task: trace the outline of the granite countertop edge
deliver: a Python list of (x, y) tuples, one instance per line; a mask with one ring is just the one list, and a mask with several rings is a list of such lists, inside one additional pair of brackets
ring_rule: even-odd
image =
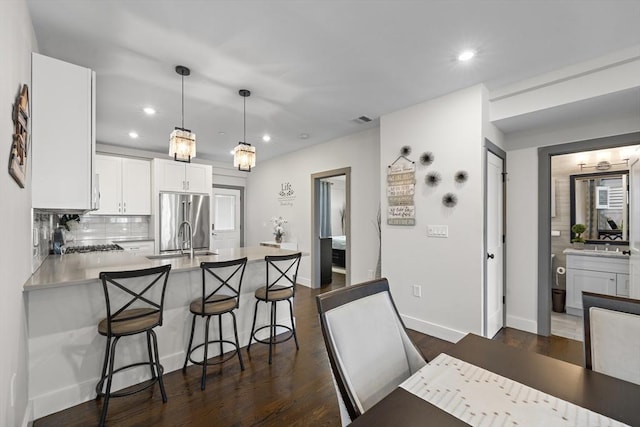
[(158, 259), (150, 259), (124, 251), (85, 253), (58, 255), (49, 255), (41, 265), (23, 285), (23, 292), (94, 283), (98, 283), (100, 271), (111, 271), (134, 270), (155, 267), (168, 264), (172, 264), (172, 272), (186, 272), (200, 269), (200, 262), (208, 262), (223, 261), (240, 258), (247, 256), (249, 264), (264, 261), (264, 255), (281, 255), (299, 252), (264, 246), (252, 247), (229, 249), (221, 249), (217, 255), (197, 255), (192, 259), (185, 257)]

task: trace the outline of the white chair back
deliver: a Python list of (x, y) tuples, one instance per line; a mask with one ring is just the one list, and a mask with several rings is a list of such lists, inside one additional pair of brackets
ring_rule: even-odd
[(640, 384), (640, 300), (583, 292), (584, 319), (585, 325), (585, 366), (589, 369), (631, 382)]
[(317, 297), (322, 329), (330, 359), (337, 388), (351, 420), (355, 418), (370, 408), (396, 388), (401, 383), (426, 364), (425, 360), (408, 336), (391, 297), (386, 279), (382, 279), (333, 291)]

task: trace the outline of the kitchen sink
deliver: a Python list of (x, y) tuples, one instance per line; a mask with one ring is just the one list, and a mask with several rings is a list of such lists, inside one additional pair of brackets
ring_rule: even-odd
[[(145, 257), (151, 260), (180, 258), (189, 257), (189, 252), (187, 251), (184, 253), (170, 253), (155, 255), (151, 255)], [(218, 253), (214, 251), (194, 251), (194, 257), (202, 256), (217, 255)]]

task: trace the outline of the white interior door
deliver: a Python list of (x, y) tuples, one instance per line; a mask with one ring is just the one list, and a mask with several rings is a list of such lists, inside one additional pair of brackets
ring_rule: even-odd
[(214, 188), (212, 201), (213, 216), (212, 249), (236, 248), (240, 247), (242, 226), (241, 221), (241, 216), (240, 189)]
[(630, 160), (629, 181), (629, 250), (630, 254), (629, 265), (629, 296), (633, 298), (640, 299), (640, 224), (637, 223), (640, 216), (640, 160), (638, 151), (636, 151)]
[(503, 281), (503, 191), (503, 160), (491, 152), (487, 152), (487, 216), (486, 220), (487, 230), (487, 242), (486, 269), (487, 273), (485, 314), (486, 322), (486, 337), (492, 338), (503, 326), (503, 298), (504, 294)]

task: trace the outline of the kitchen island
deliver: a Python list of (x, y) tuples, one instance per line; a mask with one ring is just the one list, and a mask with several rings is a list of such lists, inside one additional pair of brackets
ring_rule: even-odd
[[(254, 291), (265, 282), (264, 256), (290, 254), (296, 252), (270, 247), (259, 246), (253, 247), (217, 250), (216, 255), (196, 255), (193, 260), (186, 256), (150, 258), (121, 251), (58, 255), (50, 255), (24, 285), (24, 297), (27, 315), (29, 356), (29, 398), (33, 411), (33, 420), (94, 398), (96, 385), (100, 375), (106, 339), (97, 333), (97, 324), (106, 314), (104, 292), (98, 276), (101, 271), (133, 270), (168, 264), (172, 265), (166, 290), (163, 325), (156, 329), (161, 362), (166, 373), (182, 368), (191, 326), (189, 303), (201, 294), (201, 262), (223, 261), (247, 256), (248, 261), (244, 277), (237, 316), (239, 340), (242, 347), (248, 344), (255, 301)], [(128, 337), (120, 349), (117, 360), (120, 366), (147, 356), (143, 337)], [(140, 369), (114, 379), (114, 390), (147, 380), (148, 370)], [(261, 303), (256, 324), (268, 324), (268, 309)], [(288, 310), (280, 310), (278, 323), (289, 324)], [(195, 339), (202, 339), (204, 322), (197, 322)], [(231, 317), (223, 320), (225, 336), (231, 329)], [(218, 336), (217, 322), (211, 322), (210, 336)], [(210, 346), (210, 357), (216, 356), (217, 346)]]

